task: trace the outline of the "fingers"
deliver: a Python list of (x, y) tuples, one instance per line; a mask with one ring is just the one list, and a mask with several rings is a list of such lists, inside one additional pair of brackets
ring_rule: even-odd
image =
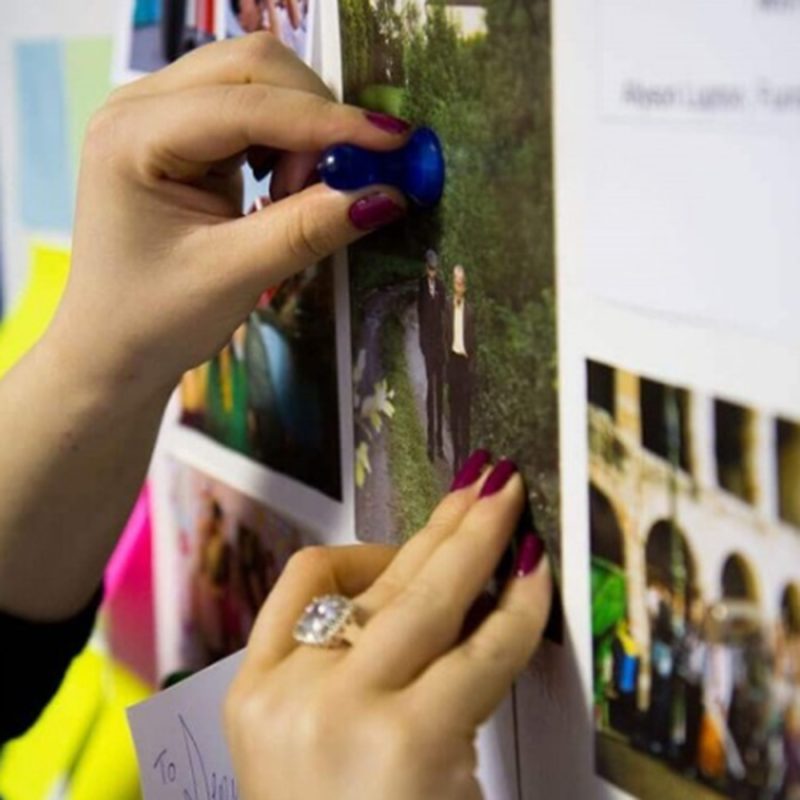
[(306, 606), (314, 597), (328, 593), (336, 593), (351, 597), (356, 595), (372, 583), (391, 561), (397, 549), (388, 546), (364, 544), (344, 547), (311, 547), (300, 551), (292, 557), (261, 610), (249, 638), (247, 658), (262, 669), (271, 667), (295, 648), (292, 636), (293, 627)]
[(358, 646), (353, 650), (351, 661), (364, 680), (388, 688), (398, 688), (406, 685), (434, 660), (440, 656), (456, 642), (467, 611), (491, 577), (510, 539), (524, 505), (524, 486), (510, 461), (500, 461), (484, 483), (480, 498), (474, 503), (455, 533), (440, 545), (402, 593), (367, 624)]
[[(542, 555), (541, 544), (527, 546), (528, 562), (525, 568), (533, 570), (526, 575), (519, 575), (523, 570), (517, 567), (517, 576), (510, 581), (497, 608), (465, 642), (438, 660), (420, 678), (410, 693), (423, 708), (438, 707), (450, 709), (457, 715), (456, 724), (471, 730), (488, 719), (508, 692), (515, 677), (522, 671), (540, 642), (550, 612), (552, 589), (550, 569), (546, 557), (535, 563), (535, 558)], [(523, 543), (522, 554), (527, 549)], [(536, 537), (533, 541), (542, 542)]]
[(449, 493), (439, 504), (432, 514), (426, 526), (416, 534), (402, 547), (393, 561), (381, 575), (356, 601), (369, 617), (373, 615), (404, 590), (437, 548), (457, 530), (464, 517), (477, 499), (488, 472), (491, 455), (487, 450), (476, 450), (468, 459), (458, 477), (464, 476), (464, 487)]
[(317, 167), (320, 157), (319, 153), (283, 153), (279, 159), (273, 172), (270, 188), (271, 197), (273, 201), (278, 201), (307, 187), (319, 179)]
[[(113, 98), (120, 99), (178, 92), (193, 88), (227, 85), (263, 84), (277, 86), (313, 94), (329, 100), (334, 100), (332, 93), (318, 75), (276, 37), (266, 32), (259, 32), (248, 36), (227, 40), (197, 49), (165, 68), (116, 91)], [(318, 153), (288, 154), (279, 162), (272, 184), (277, 188), (276, 199), (304, 188), (318, 161)], [(275, 160), (278, 154), (270, 148), (251, 148), (249, 160), (253, 169), (263, 175), (273, 167), (269, 160)]]
[(221, 161), (255, 146), (263, 146), (291, 152), (318, 152), (336, 143), (349, 142), (369, 149), (384, 150), (400, 147), (406, 140), (405, 132), (393, 133), (369, 121), (370, 117), (359, 108), (334, 102), (319, 95), (290, 88), (259, 84), (195, 87), (166, 95), (131, 100), (129, 112), (123, 121), (129, 138), (137, 144), (140, 165), (155, 177), (191, 178), (202, 173), (206, 165)]
[(275, 36), (267, 32), (258, 32), (243, 37), (221, 41), (195, 49), (167, 67), (117, 90), (114, 96), (121, 99), (184, 90), (189, 88), (222, 84), (270, 84), (313, 93), (333, 100), (333, 95), (318, 75)]
[(237, 293), (244, 288), (258, 292), (319, 261), (354, 241), (371, 229), (398, 219), (405, 211), (405, 199), (394, 189), (378, 187), (353, 195), (336, 192), (323, 185), (316, 185), (247, 216), (195, 231), (192, 249), (196, 254), (198, 266), (204, 265), (211, 274), (220, 275), (224, 262), (224, 279)]

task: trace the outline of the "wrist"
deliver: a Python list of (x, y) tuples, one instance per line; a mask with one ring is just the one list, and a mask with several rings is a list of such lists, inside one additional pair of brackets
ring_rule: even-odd
[(66, 325), (58, 316), (31, 353), (31, 357), (38, 361), (44, 374), (57, 378), (64, 391), (76, 393), (102, 408), (136, 406), (153, 403), (166, 403), (180, 376), (166, 377), (149, 368), (143, 359), (139, 360), (124, 348), (115, 344), (111, 338), (104, 340), (102, 336), (82, 337), (74, 326)]

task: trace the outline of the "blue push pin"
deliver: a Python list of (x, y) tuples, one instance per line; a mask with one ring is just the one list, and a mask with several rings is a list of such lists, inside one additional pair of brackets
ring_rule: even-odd
[(404, 147), (391, 151), (375, 152), (350, 144), (343, 144), (330, 147), (323, 155), (318, 167), (322, 180), (333, 189), (346, 191), (357, 190), (373, 184), (385, 184), (398, 188), (415, 204), (423, 208), (431, 208), (440, 201), (444, 188), (445, 168), (442, 148), (439, 138), (430, 128), (421, 127), (414, 132)]

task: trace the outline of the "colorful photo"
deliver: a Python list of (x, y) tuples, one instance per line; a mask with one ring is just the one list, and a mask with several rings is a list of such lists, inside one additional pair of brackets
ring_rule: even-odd
[(800, 423), (728, 399), (644, 377), (604, 364), (588, 361), (588, 411), (592, 621), (596, 768), (601, 776), (642, 800), (736, 798), (787, 800), (800, 795)]
[(310, 61), (311, 34), (310, 27), (313, 18), (311, 11), (312, 0), (218, 0), (224, 3), (225, 15), (225, 37), (235, 37), (262, 30), (270, 31), (305, 61)]
[(125, 33), (129, 36), (127, 69), (132, 73), (149, 73), (165, 66), (191, 50), (215, 39), (215, 3), (225, 0), (133, 0), (130, 28)]
[(291, 554), (301, 546), (301, 533), (293, 525), (253, 500), (189, 467), (173, 461), (170, 494), (177, 539), (179, 574), (176, 581), (176, 594), (179, 598), (182, 642), (181, 655), (183, 669), (200, 669), (244, 647), (257, 614)]
[(364, 540), (402, 541), (421, 526), (471, 451), (480, 446), (515, 460), (524, 474), (536, 523), (558, 564), (558, 446), (553, 222), (550, 28), (548, 3), (487, 0), (465, 3), (412, 0), (339, 0), (345, 100), (434, 128), (443, 142), (447, 174), (443, 201), (434, 213), (414, 213), (404, 222), (349, 248), (354, 364), (357, 533)]
[(339, 502), (342, 496), (335, 311), (333, 305), (333, 270), (326, 262), (296, 275), (264, 294), (256, 307), (213, 360), (185, 374), (181, 386), (183, 424), (197, 429), (230, 448)]

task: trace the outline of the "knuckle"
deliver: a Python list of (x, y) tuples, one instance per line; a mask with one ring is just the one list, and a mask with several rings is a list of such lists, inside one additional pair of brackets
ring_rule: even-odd
[(303, 708), (296, 711), (296, 726), (295, 731), (302, 746), (312, 752), (320, 748), (325, 748), (342, 735), (342, 715), (336, 712), (335, 698), (323, 696), (315, 698), (306, 703)]
[(330, 562), (328, 549), (323, 546), (310, 546), (297, 551), (291, 556), (287, 564), (285, 571), (289, 576), (302, 576), (312, 573), (318, 573), (328, 570)]
[(406, 766), (411, 763), (419, 763), (420, 757), (420, 734), (411, 720), (396, 707), (391, 713), (386, 712), (375, 715), (368, 723), (369, 740), (375, 742), (380, 749), (380, 759), (389, 769), (394, 765)]
[(226, 731), (232, 736), (243, 730), (247, 730), (256, 715), (256, 703), (253, 695), (248, 686), (239, 675), (230, 686), (224, 698), (222, 710), (223, 724)]
[(346, 123), (350, 118), (344, 106), (333, 99), (319, 94), (309, 93), (304, 98), (304, 118), (314, 123), (313, 132), (319, 141), (320, 149), (334, 142), (347, 141), (352, 132), (351, 126)]
[(224, 697), (222, 710), (223, 718), (223, 722), (226, 730), (231, 731), (235, 729), (240, 718), (241, 711), (246, 701), (246, 693), (239, 680), (234, 680)]
[(137, 91), (143, 89), (147, 82), (150, 76), (146, 76), (131, 83), (121, 85), (116, 87), (111, 90), (106, 99), (105, 105), (108, 106), (117, 104), (126, 100), (135, 95)]
[(356, 599), (358, 606), (367, 614), (367, 624), (375, 616), (376, 612), (387, 605), (393, 598), (398, 596), (405, 587), (405, 581), (396, 577), (387, 575), (378, 577), (367, 590)]
[(377, 598), (389, 598), (397, 595), (405, 588), (406, 582), (401, 578), (392, 574), (385, 574), (378, 577), (369, 588), (369, 593)]
[(286, 50), (285, 46), (281, 42), (272, 32), (261, 30), (248, 35), (239, 40), (242, 44), (243, 55), (247, 60), (247, 66), (254, 66), (260, 65), (267, 61), (277, 53)]
[(93, 114), (87, 127), (84, 142), (84, 155), (90, 157), (97, 156), (103, 158), (107, 157), (108, 153), (115, 149), (118, 141), (121, 118), (120, 103), (114, 105), (106, 104)]
[(515, 650), (506, 639), (494, 633), (488, 631), (484, 631), (479, 635), (474, 636), (465, 643), (465, 655), (471, 660), (489, 665), (493, 670), (510, 670), (516, 668), (516, 654)]
[(266, 674), (260, 668), (246, 662), (234, 678), (224, 697), (222, 706), (223, 720), (233, 726), (245, 731), (261, 728), (265, 720), (276, 719), (286, 713), (287, 707), (285, 694), (281, 692), (274, 675), (270, 672)]
[(460, 625), (462, 613), (458, 603), (444, 587), (432, 584), (427, 580), (418, 578), (407, 586), (404, 595), (404, 601), (411, 606), (415, 612), (420, 612), (419, 617), (424, 620), (427, 626), (435, 631), (449, 632), (454, 626)]
[(460, 510), (459, 498), (448, 496), (436, 507), (427, 523), (419, 533), (426, 538), (437, 540), (443, 539), (454, 533), (460, 516)]
[(292, 216), (286, 228), (287, 241), (289, 250), (296, 260), (306, 265), (317, 262), (327, 256), (336, 249), (336, 243), (329, 227), (319, 222), (316, 216), (299, 210)]
[(221, 94), (218, 107), (218, 113), (222, 119), (247, 119), (253, 111), (254, 99), (253, 87), (249, 84), (231, 84), (221, 87)]
[(461, 800), (482, 800), (483, 796), (480, 786), (475, 774), (477, 768), (477, 764), (473, 765), (465, 766), (460, 769), (455, 770), (451, 778), (450, 790), (453, 797), (461, 798)]

